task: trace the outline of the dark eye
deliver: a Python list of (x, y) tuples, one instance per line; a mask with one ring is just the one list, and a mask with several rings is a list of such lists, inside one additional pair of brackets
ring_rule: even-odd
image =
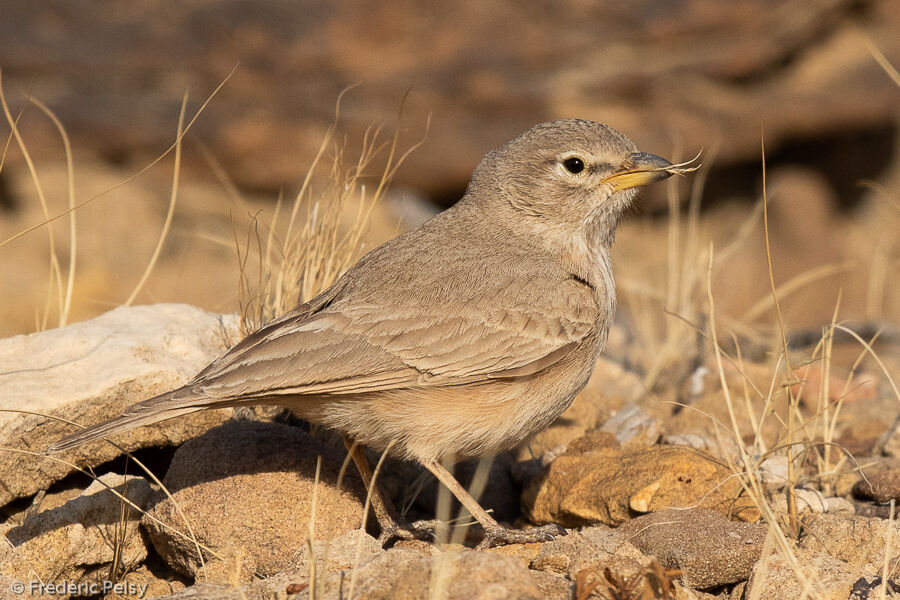
[(580, 157), (572, 157), (566, 158), (563, 162), (563, 164), (568, 171), (573, 174), (578, 174), (582, 172), (585, 167), (585, 163)]

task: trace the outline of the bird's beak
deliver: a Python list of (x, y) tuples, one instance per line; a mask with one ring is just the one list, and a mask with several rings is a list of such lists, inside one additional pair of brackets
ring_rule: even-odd
[(636, 152), (629, 155), (618, 170), (610, 176), (603, 180), (604, 183), (610, 183), (616, 191), (647, 185), (667, 178), (674, 173), (670, 170), (673, 164), (661, 157), (647, 153)]

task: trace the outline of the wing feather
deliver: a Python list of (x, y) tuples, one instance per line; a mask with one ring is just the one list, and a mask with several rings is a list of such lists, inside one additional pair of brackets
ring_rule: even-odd
[[(165, 410), (193, 403), (206, 406), (246, 399), (309, 395), (356, 394), (414, 386), (424, 387), (447, 386), (534, 374), (562, 359), (594, 328), (597, 311), (590, 309), (595, 300), (582, 286), (570, 286), (558, 283), (556, 288), (534, 288), (548, 282), (537, 281), (522, 294), (486, 298), (482, 301), (444, 305), (412, 301), (398, 304), (371, 302), (336, 302), (316, 312), (297, 309), (258, 331), (203, 371), (188, 387), (196, 400), (161, 398), (157, 409)], [(503, 298), (510, 299), (504, 307)]]

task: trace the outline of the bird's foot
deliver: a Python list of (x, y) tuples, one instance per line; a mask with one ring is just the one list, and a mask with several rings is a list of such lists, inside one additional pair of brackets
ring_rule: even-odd
[(568, 534), (565, 529), (555, 524), (548, 525), (523, 530), (507, 528), (502, 526), (484, 528), (484, 540), (475, 549), (481, 550), (496, 546), (508, 544), (543, 542), (551, 541)]
[(409, 523), (404, 520), (382, 525), (378, 540), (384, 548), (400, 540), (419, 540), (431, 542), (435, 537), (435, 532), (441, 521), (433, 520), (423, 520)]

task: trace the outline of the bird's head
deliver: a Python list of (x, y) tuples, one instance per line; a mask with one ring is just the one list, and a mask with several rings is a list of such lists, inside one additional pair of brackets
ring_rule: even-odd
[(656, 155), (640, 152), (630, 139), (608, 126), (588, 120), (566, 119), (537, 125), (484, 157), (474, 173), (470, 189), (508, 205), (515, 216), (541, 223), (540, 229), (574, 234), (582, 232), (607, 244), (611, 243), (619, 216), (632, 202), (639, 187), (667, 178), (678, 170), (670, 162)]

